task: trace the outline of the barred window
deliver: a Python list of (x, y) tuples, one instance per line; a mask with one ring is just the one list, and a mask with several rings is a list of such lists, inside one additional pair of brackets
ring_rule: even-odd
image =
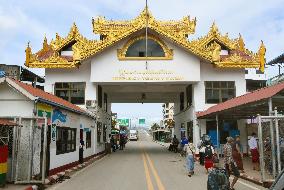
[(83, 105), (85, 102), (85, 84), (84, 82), (80, 82), (64, 83), (59, 82), (55, 83), (55, 95), (68, 101), (74, 104), (81, 105)]
[(72, 128), (62, 127), (57, 127), (57, 131), (56, 146), (56, 154), (63, 154), (76, 151), (76, 132), (77, 130)]
[(223, 102), (235, 97), (236, 96), (235, 83), (234, 81), (206, 81), (205, 84), (205, 97), (206, 103), (210, 104), (212, 103), (214, 104)]

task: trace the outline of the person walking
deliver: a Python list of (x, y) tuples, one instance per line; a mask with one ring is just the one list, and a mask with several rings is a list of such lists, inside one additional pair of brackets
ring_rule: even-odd
[(205, 144), (206, 145), (202, 148), (201, 152), (203, 152), (204, 156), (204, 164), (206, 171), (206, 173), (208, 173), (208, 169), (213, 167), (213, 159), (214, 151), (214, 147), (212, 146), (210, 141), (206, 141)]
[(116, 150), (116, 145), (115, 144), (116, 142), (113, 135), (111, 135), (110, 142), (112, 148), (112, 152), (115, 152)]
[(235, 139), (235, 143), (234, 141), (232, 149), (233, 153), (233, 158), (236, 162), (238, 169), (239, 170), (243, 173), (244, 173), (243, 162), (243, 150), (240, 140), (240, 136), (236, 136)]
[(227, 172), (228, 176), (229, 177), (230, 177), (230, 173), (232, 172), (234, 176), (234, 178), (230, 186), (230, 190), (234, 190), (234, 186), (236, 183), (239, 177), (240, 177), (240, 173), (237, 167), (235, 160), (233, 158), (233, 152), (232, 148), (234, 140), (232, 137), (227, 137), (227, 142), (224, 146), (223, 150), (224, 156), (224, 166)]
[(184, 150), (184, 146), (188, 144), (190, 142), (188, 140), (184, 135), (181, 140), (181, 144), (180, 142), (181, 146), (181, 149), (180, 147), (181, 151), (180, 154), (181, 156), (185, 156), (186, 152)]
[(84, 147), (84, 142), (81, 138), (79, 148), (79, 162), (81, 165), (84, 161), (83, 157)]
[(173, 140), (172, 138), (173, 151), (176, 153), (178, 150), (179, 141), (176, 136), (175, 134)]
[(189, 143), (184, 146), (184, 150), (186, 153), (186, 165), (188, 173), (188, 176), (190, 177), (194, 174), (194, 170), (195, 154), (195, 147), (193, 143), (192, 144), (191, 140), (189, 136)]
[(258, 144), (256, 138), (256, 133), (252, 133), (252, 136), (248, 142), (248, 143), (250, 150), (252, 158), (253, 170), (255, 170), (259, 171), (259, 157)]
[(121, 133), (120, 135), (119, 143), (120, 147), (120, 150), (123, 150), (124, 148), (124, 137)]

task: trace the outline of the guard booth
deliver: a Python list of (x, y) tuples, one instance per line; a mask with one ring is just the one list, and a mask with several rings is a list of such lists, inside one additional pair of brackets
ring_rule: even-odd
[(17, 124), (8, 120), (4, 119), (0, 119), (0, 187), (5, 186), (6, 182), (7, 181), (11, 181), (11, 175), (12, 177), (14, 171), (12, 170), (14, 169), (13, 164), (13, 156), (12, 156), (14, 152), (13, 145), (14, 147), (13, 135), (13, 131), (15, 131)]

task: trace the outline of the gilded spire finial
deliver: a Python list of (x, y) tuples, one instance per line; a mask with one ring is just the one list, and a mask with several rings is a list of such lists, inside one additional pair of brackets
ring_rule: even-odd
[(215, 22), (216, 21), (214, 21), (210, 29), (210, 32), (214, 33), (212, 34), (216, 34), (220, 31), (219, 30)]
[(260, 65), (259, 69), (263, 72), (264, 72), (264, 70), (266, 59), (265, 61), (266, 48), (263, 41), (261, 39), (261, 43), (258, 53), (259, 55)]
[(43, 46), (43, 50), (47, 50), (48, 48), (48, 44), (46, 34), (44, 36)]
[(32, 52), (31, 54), (31, 52), (30, 41), (28, 41), (27, 47), (25, 51), (26, 55), (26, 58), (25, 65), (28, 66), (30, 62)]
[(56, 34), (56, 40), (58, 41), (60, 38), (59, 34), (57, 32)]
[(74, 36), (78, 33), (78, 29), (76, 23), (74, 22), (71, 28), (70, 33), (71, 31), (73, 36)]
[(239, 32), (238, 45), (239, 50), (243, 51), (244, 53), (245, 49), (245, 44), (242, 37), (240, 33)]

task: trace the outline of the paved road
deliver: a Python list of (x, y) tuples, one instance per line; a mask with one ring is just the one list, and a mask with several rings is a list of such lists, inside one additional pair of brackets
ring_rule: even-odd
[[(49, 189), (68, 190), (148, 190), (183, 190), (187, 189), (202, 190), (206, 190), (207, 175), (205, 173), (204, 168), (196, 164), (195, 176), (189, 178), (186, 174), (184, 159), (177, 154), (168, 151), (160, 145), (152, 141), (150, 136), (144, 131), (140, 131), (140, 140), (137, 142), (131, 142), (127, 143), (126, 149), (122, 151), (118, 151), (107, 156), (101, 160), (80, 171), (75, 174), (68, 180), (50, 187)], [(237, 183), (235, 190), (258, 190), (263, 188), (242, 180)]]

